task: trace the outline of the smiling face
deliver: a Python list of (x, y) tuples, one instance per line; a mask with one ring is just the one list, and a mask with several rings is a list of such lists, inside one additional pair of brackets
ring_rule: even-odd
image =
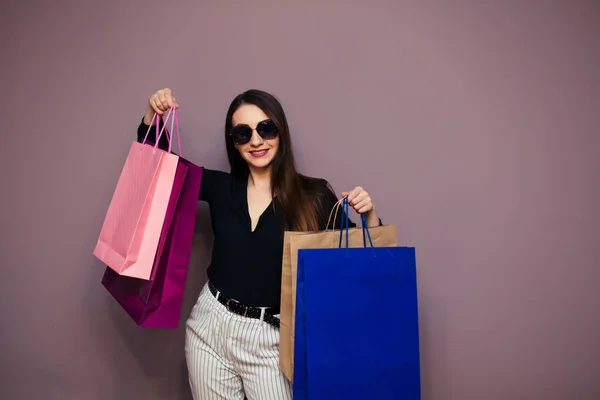
[[(274, 127), (268, 116), (258, 106), (251, 104), (244, 104), (237, 109), (232, 117), (232, 131), (251, 128), (251, 137), (248, 142), (243, 144), (240, 143), (234, 144), (241, 156), (247, 163), (250, 169), (259, 170), (268, 168), (275, 157), (279, 148), (279, 134), (273, 138), (269, 138), (274, 135), (269, 133)], [(267, 136), (267, 140), (259, 134), (259, 130), (265, 132), (262, 136)]]

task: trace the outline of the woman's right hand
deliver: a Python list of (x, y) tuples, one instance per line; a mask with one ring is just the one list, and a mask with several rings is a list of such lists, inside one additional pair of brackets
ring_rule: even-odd
[(150, 96), (149, 100), (146, 114), (144, 118), (144, 123), (148, 125), (151, 123), (155, 113), (162, 115), (168, 110), (175, 105), (176, 109), (179, 107), (174, 96), (170, 88), (165, 88), (157, 91)]

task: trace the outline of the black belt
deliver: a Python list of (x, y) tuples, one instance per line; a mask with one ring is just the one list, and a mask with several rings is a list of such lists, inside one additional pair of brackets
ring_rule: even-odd
[[(233, 299), (227, 297), (220, 293), (210, 280), (208, 284), (211, 293), (216, 297), (219, 302), (225, 306), (227, 310), (236, 314), (246, 317), (258, 319), (261, 320), (262, 309), (258, 307), (247, 306)], [(272, 308), (264, 308), (264, 315), (262, 320), (279, 329), (281, 320), (274, 315), (279, 314), (279, 310)]]

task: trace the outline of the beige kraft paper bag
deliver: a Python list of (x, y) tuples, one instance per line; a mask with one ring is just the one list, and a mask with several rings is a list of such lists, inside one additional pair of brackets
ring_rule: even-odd
[[(297, 232), (285, 231), (284, 236), (284, 241), (282, 265), (282, 276), (280, 318), (280, 367), (286, 377), (291, 381), (293, 380), (294, 354), (294, 338), (297, 267), (298, 250), (310, 248), (337, 248), (339, 244), (340, 232), (331, 230), (316, 232)], [(395, 224), (368, 228), (374, 247), (391, 246), (397, 246), (397, 237)], [(349, 247), (364, 247), (362, 228), (350, 228), (348, 237)], [(345, 233), (341, 245), (346, 246)], [(367, 238), (367, 245), (370, 245)]]

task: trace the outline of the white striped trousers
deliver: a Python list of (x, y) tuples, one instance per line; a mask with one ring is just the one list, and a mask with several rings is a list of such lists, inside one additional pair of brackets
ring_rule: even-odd
[(186, 324), (185, 352), (191, 390), (195, 400), (243, 400), (246, 396), (247, 400), (292, 400), (292, 385), (279, 369), (279, 330), (267, 323), (257, 319), (245, 317), (230, 312), (211, 294), (207, 283), (202, 290)]

